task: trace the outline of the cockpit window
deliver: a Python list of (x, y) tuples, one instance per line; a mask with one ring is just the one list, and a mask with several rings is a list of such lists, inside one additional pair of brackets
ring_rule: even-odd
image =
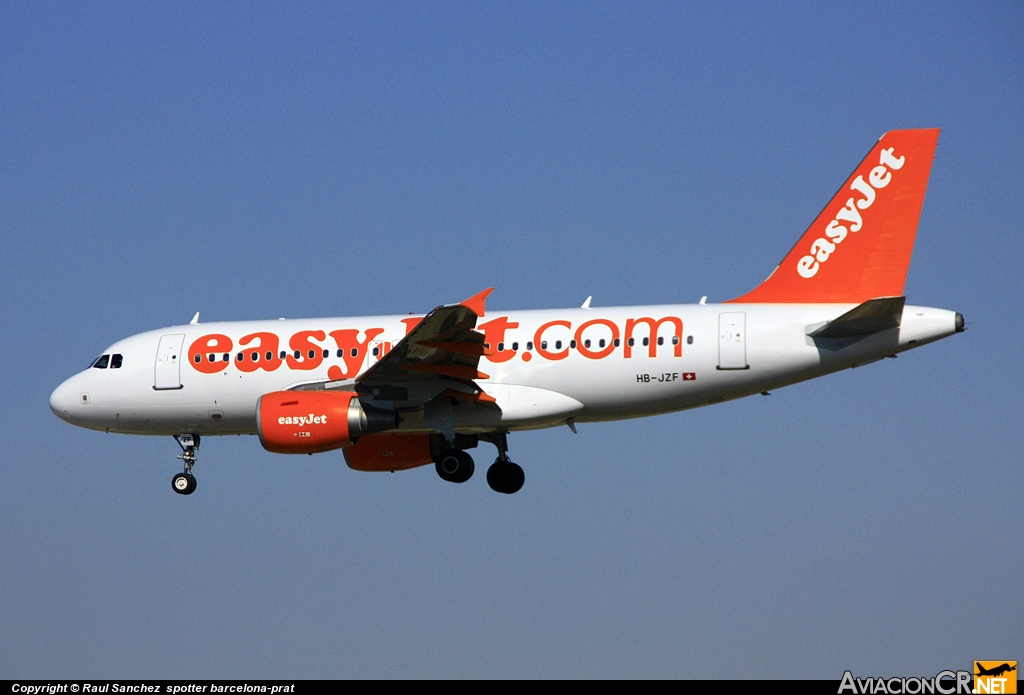
[(112, 369), (117, 369), (121, 368), (123, 360), (123, 356), (120, 354), (114, 354), (111, 356), (110, 367)]
[(93, 363), (92, 367), (99, 369), (106, 369), (108, 366), (110, 355), (106, 354), (100, 357)]

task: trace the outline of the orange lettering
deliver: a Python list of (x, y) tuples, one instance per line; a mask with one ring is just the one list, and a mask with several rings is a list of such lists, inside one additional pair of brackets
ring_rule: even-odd
[(510, 322), (507, 317), (500, 317), (478, 326), (477, 330), (483, 330), (485, 334), (484, 342), (491, 346), (485, 353), (486, 358), (491, 362), (500, 363), (511, 359), (516, 355), (515, 351), (509, 350), (498, 351), (498, 345), (505, 342), (505, 334), (507, 330), (520, 327), (518, 322)]
[[(258, 332), (242, 337), (239, 341), (240, 348), (247, 346), (254, 340), (258, 340), (258, 343), (242, 351), (243, 357), (240, 361), (236, 354), (235, 365), (241, 372), (251, 372), (261, 369), (272, 372), (281, 366), (282, 361), (278, 353), (279, 339), (277, 335), (269, 332)], [(252, 359), (255, 354), (257, 359)], [(267, 354), (271, 356), (268, 360)]]
[[(615, 350), (615, 341), (619, 336), (619, 331), (617, 325), (613, 322), (607, 319), (594, 319), (583, 324), (578, 328), (575, 334), (575, 338), (579, 352), (585, 357), (592, 359), (600, 359), (608, 356)], [(611, 338), (605, 347), (595, 351), (590, 350), (585, 344), (582, 336), (585, 330), (591, 325), (603, 325), (607, 327), (611, 330)]]
[(553, 326), (563, 326), (571, 329), (571, 322), (563, 320), (555, 320), (544, 324), (536, 331), (534, 339), (534, 345), (538, 354), (547, 359), (552, 360), (559, 360), (564, 359), (568, 356), (569, 352), (568, 348), (560, 352), (555, 353), (549, 351), (542, 347), (543, 343), (542, 338), (544, 332), (549, 328)]
[(409, 318), (403, 319), (400, 321), (406, 325), (406, 336), (422, 321), (424, 317), (419, 317), (417, 318)]
[[(208, 374), (220, 372), (228, 366), (233, 345), (232, 341), (228, 336), (221, 334), (210, 334), (201, 337), (194, 341), (189, 348), (188, 357), (190, 364), (198, 371)], [(225, 355), (229, 357), (228, 361), (223, 360)]]
[(674, 356), (678, 357), (682, 356), (682, 341), (683, 327), (682, 320), (677, 317), (665, 317), (657, 321), (649, 317), (644, 317), (636, 319), (627, 319), (625, 325), (624, 344), (624, 357), (629, 359), (632, 355), (632, 347), (630, 343), (635, 326), (640, 323), (645, 323), (650, 327), (649, 344), (649, 357), (654, 358), (657, 353), (657, 339), (660, 325), (665, 322), (670, 322), (675, 326)]
[(365, 358), (367, 344), (375, 337), (384, 332), (383, 328), (373, 328), (365, 330), (363, 342), (358, 341), (358, 329), (346, 329), (333, 331), (329, 334), (334, 340), (341, 351), (345, 366), (345, 370), (338, 375), (332, 368), (330, 376), (335, 380), (355, 377)]
[(310, 341), (310, 337), (322, 342), (326, 336), (323, 330), (313, 330), (311, 331), (299, 331), (290, 338), (289, 345), (292, 351), (299, 353), (300, 359), (291, 354), (287, 355), (287, 363), (289, 368), (295, 370), (312, 370), (320, 366), (323, 360), (322, 347)]

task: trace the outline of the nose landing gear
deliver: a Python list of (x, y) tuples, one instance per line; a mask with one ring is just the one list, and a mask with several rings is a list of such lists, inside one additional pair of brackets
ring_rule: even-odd
[(184, 471), (175, 475), (172, 479), (172, 488), (177, 494), (188, 495), (193, 493), (197, 486), (196, 481), (191, 471), (197, 459), (195, 451), (199, 448), (200, 440), (199, 435), (183, 434), (174, 437), (183, 452), (176, 457), (184, 462)]

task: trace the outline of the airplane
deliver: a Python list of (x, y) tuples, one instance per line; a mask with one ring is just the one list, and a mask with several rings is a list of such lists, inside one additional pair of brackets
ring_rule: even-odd
[(283, 454), (312, 454), (342, 449), (347, 465), (359, 471), (396, 471), (432, 464), (443, 480), (460, 484), (470, 479), (476, 466), (468, 450), (485, 441), (497, 447), (497, 457), (485, 476), (492, 490), (511, 495), (522, 488), (526, 474), (508, 455), (509, 432), (649, 416), (705, 406), (757, 394), (887, 358), (965, 330), (962, 313), (907, 304), (903, 291), (939, 133), (938, 128), (889, 131), (883, 135), (770, 276), (748, 293), (722, 303), (595, 308), (588, 299), (580, 308), (486, 313), (488, 289), (460, 303), (439, 306), (425, 315), (199, 323), (198, 312), (191, 323), (142, 333), (114, 343), (86, 369), (63, 382), (50, 396), (50, 409), (65, 422), (98, 431), (175, 437), (184, 469), (172, 478), (173, 491), (187, 496), (197, 489), (192, 471), (202, 436), (256, 434), (265, 450)]
[(976, 676), (989, 676), (998, 677), (1003, 675), (1006, 673), (1016, 670), (1016, 665), (1011, 666), (1007, 661), (991, 669), (987, 669), (981, 666), (981, 662), (975, 662), (976, 670)]

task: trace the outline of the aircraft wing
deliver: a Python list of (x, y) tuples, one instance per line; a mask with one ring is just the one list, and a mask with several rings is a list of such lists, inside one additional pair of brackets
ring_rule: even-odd
[(423, 402), (447, 390), (454, 397), (488, 402), (493, 400), (475, 383), (475, 379), (485, 379), (489, 376), (479, 371), (479, 358), (486, 353), (483, 333), (475, 330), (476, 322), (484, 314), (486, 297), (494, 290), (489, 288), (459, 304), (439, 306), (429, 313), (381, 359), (357, 377), (355, 386), (361, 398), (374, 401), (387, 401), (393, 404)]

